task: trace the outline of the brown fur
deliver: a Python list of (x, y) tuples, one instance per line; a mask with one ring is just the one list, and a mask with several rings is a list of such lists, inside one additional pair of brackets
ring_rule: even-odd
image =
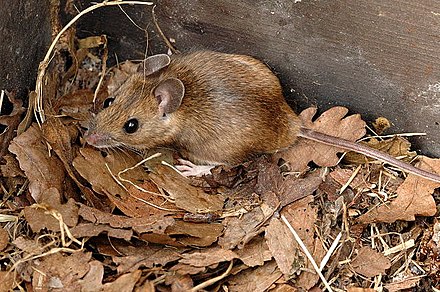
[[(257, 154), (273, 152), (291, 145), (296, 139), (300, 125), (299, 121), (284, 99), (279, 81), (269, 68), (259, 61), (249, 56), (235, 55), (206, 51), (201, 51), (173, 56), (170, 65), (157, 73), (145, 77), (140, 74), (133, 75), (116, 93), (114, 104), (100, 112), (92, 122), (88, 135), (95, 133), (101, 138), (95, 146), (107, 147), (126, 146), (142, 150), (159, 146), (172, 146), (193, 162), (205, 164), (237, 164)], [(165, 120), (158, 116), (158, 104), (152, 92), (160, 81), (171, 77), (178, 78), (184, 83), (185, 91), (181, 106)], [(132, 134), (125, 133), (122, 126), (131, 118), (137, 118), (140, 123), (139, 131)]]

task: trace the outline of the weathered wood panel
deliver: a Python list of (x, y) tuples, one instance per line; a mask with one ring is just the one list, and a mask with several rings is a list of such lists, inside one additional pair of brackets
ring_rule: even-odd
[(0, 0), (0, 37), (1, 41), (0, 52), (0, 89), (11, 91), (16, 91), (20, 98), (27, 96), (27, 91), (34, 89), (38, 65), (44, 56), (46, 49), (49, 45), (51, 36), (50, 17), (50, 1), (36, 1), (18, 0), (14, 1)]

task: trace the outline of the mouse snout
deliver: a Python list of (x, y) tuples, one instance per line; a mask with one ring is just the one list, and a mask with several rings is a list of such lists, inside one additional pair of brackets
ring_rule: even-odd
[(106, 145), (106, 141), (108, 140), (105, 136), (105, 135), (100, 134), (87, 131), (84, 135), (84, 138), (86, 142), (90, 145), (97, 147), (105, 147)]

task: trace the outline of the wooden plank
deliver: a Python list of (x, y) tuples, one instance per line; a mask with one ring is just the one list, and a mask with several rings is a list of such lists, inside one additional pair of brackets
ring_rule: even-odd
[(253, 55), (267, 62), (281, 78), (288, 99), (299, 109), (316, 103), (322, 110), (334, 105), (344, 105), (370, 119), (382, 115), (390, 119), (395, 126), (392, 130), (396, 132), (428, 132), (428, 137), (414, 140), (425, 152), (440, 156), (440, 99), (440, 2), (427, 0), (419, 1), (350, 1), (346, 0), (324, 1), (303, 1), (296, 3), (292, 1), (231, 1), (227, 0), (213, 1), (188, 1), (160, 0), (156, 9), (160, 24), (167, 36), (175, 39), (179, 48), (186, 49), (197, 47)]

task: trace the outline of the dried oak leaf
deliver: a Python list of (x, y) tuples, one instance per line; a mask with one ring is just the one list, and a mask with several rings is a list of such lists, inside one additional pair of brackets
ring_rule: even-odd
[(19, 282), (15, 282), (16, 275), (17, 274), (11, 271), (0, 271), (0, 291), (15, 291), (13, 290), (16, 286), (17, 285), (13, 283), (17, 283)]
[(4, 159), (6, 163), (0, 166), (1, 173), (3, 177), (24, 177), (25, 175), (23, 171), (20, 168), (18, 160), (11, 154), (7, 154), (2, 158)]
[(228, 291), (234, 292), (253, 291), (268, 291), (270, 287), (282, 277), (281, 271), (279, 270), (275, 261), (272, 261), (260, 267), (253, 269), (248, 269), (228, 278), (227, 283)]
[(79, 280), (89, 271), (90, 267), (88, 263), (90, 261), (92, 253), (88, 252), (82, 252), (78, 251), (70, 255), (65, 255), (61, 253), (57, 253), (46, 256), (33, 261), (32, 264), (34, 268), (32, 279), (32, 286), (43, 291), (48, 291), (58, 289), (65, 291), (81, 291)]
[[(344, 169), (337, 167), (334, 170), (329, 173), (329, 177), (330, 177), (340, 184), (340, 186), (342, 186), (346, 184), (351, 178), (354, 172), (354, 169)], [(370, 184), (358, 174), (351, 180), (349, 186), (354, 189), (361, 188), (371, 188), (371, 184)]]
[(108, 89), (109, 95), (113, 95), (117, 89), (124, 84), (129, 77), (136, 73), (140, 65), (140, 63), (136, 64), (130, 61), (126, 61), (111, 69), (111, 76), (109, 79), (108, 85)]
[[(436, 204), (432, 196), (435, 189), (440, 187), (440, 183), (435, 182), (421, 178), (421, 177), (410, 174), (398, 188), (396, 192), (398, 196), (389, 204), (380, 206), (359, 217), (358, 220), (360, 223), (383, 222), (391, 223), (397, 220), (414, 221), (416, 216), (432, 216), (436, 214)], [(415, 166), (434, 173), (440, 173), (440, 159), (433, 159), (421, 156), (419, 161)]]
[(302, 256), (299, 252), (295, 239), (292, 234), (284, 223), (280, 220), (276, 218), (272, 218), (269, 224), (266, 228), (266, 233), (265, 235), (267, 244), (281, 272), (286, 276), (286, 280), (299, 271), (303, 264), (302, 261), (303, 261)]
[[(404, 138), (395, 136), (395, 137), (388, 139), (380, 141), (376, 139), (371, 139), (367, 142), (359, 142), (371, 148), (373, 148), (389, 154), (394, 157), (405, 157), (404, 161), (409, 161), (418, 154), (414, 151), (410, 151), (411, 144)], [(348, 162), (352, 164), (363, 164), (373, 159), (366, 157), (365, 155), (354, 152), (348, 152), (344, 157), (344, 161)]]
[(206, 193), (201, 189), (190, 185), (189, 180), (176, 172), (169, 167), (163, 165), (156, 168), (156, 173), (151, 173), (150, 177), (157, 186), (167, 191), (167, 192), (175, 201), (176, 206), (193, 214), (202, 213), (213, 213), (223, 209), (224, 198), (220, 195), (211, 195)]
[(8, 232), (4, 229), (0, 227), (0, 252), (4, 250), (8, 245), (9, 243), (9, 236)]
[(269, 213), (260, 207), (257, 207), (239, 217), (228, 217), (222, 222), (225, 227), (225, 230), (223, 236), (219, 238), (218, 244), (225, 249), (233, 249), (238, 246), (240, 249), (244, 247), (244, 245), (257, 235), (263, 230), (263, 223), (267, 221), (273, 214), (273, 212)]
[[(262, 200), (274, 209), (285, 206), (297, 200), (299, 200), (313, 193), (319, 186), (322, 182), (322, 178), (310, 175), (303, 178), (298, 178), (292, 175), (287, 176), (283, 176), (278, 165), (272, 161), (270, 161), (259, 159), (256, 189), (256, 193), (261, 194)], [(272, 192), (278, 196), (278, 200), (271, 199), (268, 195)]]
[(121, 175), (123, 179), (131, 181), (134, 184), (140, 185), (144, 183), (142, 186), (147, 189), (147, 192), (140, 191), (130, 183), (122, 182), (124, 187), (117, 183), (112, 175), (118, 178), (118, 173), (137, 164), (142, 159), (134, 153), (125, 153), (114, 151), (103, 157), (100, 151), (90, 148), (82, 148), (78, 156), (72, 161), (75, 168), (92, 186), (93, 190), (100, 194), (106, 195), (114, 205), (118, 207), (125, 215), (132, 217), (146, 218), (156, 214), (168, 214), (169, 212), (160, 210), (144, 202), (149, 202), (155, 205), (165, 207), (172, 207), (171, 204), (167, 205), (165, 201), (159, 193), (154, 184), (148, 184), (149, 179), (148, 175), (142, 167), (132, 169)]
[(236, 249), (235, 252), (243, 263), (249, 267), (260, 266), (264, 264), (264, 262), (272, 260), (272, 254), (269, 249), (266, 242), (262, 236), (257, 236), (247, 244), (241, 249)]
[(0, 124), (5, 126), (7, 128), (0, 134), (0, 157), (3, 157), (7, 153), (8, 147), (11, 141), (16, 135), (16, 131), (22, 119), (21, 116), (25, 110), (22, 105), (24, 105), (20, 99), (15, 99), (14, 94), (6, 93), (7, 98), (12, 105), (12, 110), (10, 114), (0, 116)]
[[(365, 123), (358, 114), (352, 115), (345, 117), (349, 110), (344, 107), (334, 107), (321, 114), (315, 121), (311, 121), (317, 112), (317, 108), (309, 108), (301, 112), (299, 116), (305, 128), (306, 128), (329, 135), (346, 139), (346, 140), (355, 141), (364, 136), (366, 132), (365, 127)], [(293, 171), (303, 171), (307, 169), (308, 163), (312, 161), (319, 166), (328, 167), (334, 166), (338, 163), (339, 159), (336, 154), (346, 150), (301, 138), (299, 138), (297, 142), (285, 151), (283, 151), (276, 155), (277, 158), (281, 158), (290, 163), (290, 166)]]
[(29, 181), (29, 191), (36, 202), (39, 202), (42, 194), (48, 189), (52, 187), (56, 188), (61, 194), (64, 190), (65, 170), (61, 161), (53, 155), (50, 155), (39, 128), (35, 124), (20, 135), (13, 139), (9, 147), (9, 151), (15, 154), (20, 164), (20, 168), (24, 171)]
[[(321, 261), (325, 254), (322, 243), (319, 238), (314, 236), (314, 226), (316, 222), (318, 210), (310, 204), (313, 200), (313, 196), (308, 196), (285, 207), (282, 212), (300, 237), (309, 251), (317, 262)], [(316, 273), (307, 272), (307, 270), (313, 270), (312, 264), (303, 255), (303, 258), (296, 257), (296, 259), (292, 259), (286, 247), (291, 240), (293, 240), (299, 250), (296, 240), (288, 238), (287, 234), (284, 240), (279, 235), (275, 236), (277, 231), (273, 231), (266, 236), (269, 248), (277, 262), (283, 269), (287, 278), (288, 278), (292, 275), (287, 272), (292, 271), (286, 266), (286, 261), (282, 258), (283, 254), (290, 258), (290, 263), (306, 268), (298, 277), (295, 282), (295, 286), (308, 290), (315, 286), (319, 279), (319, 277)]]
[(176, 273), (172, 275), (168, 275), (165, 280), (165, 284), (171, 286), (171, 291), (191, 291), (194, 286), (194, 284), (192, 278), (188, 275), (182, 275), (178, 273)]
[(137, 282), (140, 278), (142, 274), (142, 270), (139, 270), (119, 276), (115, 281), (109, 283), (105, 283), (100, 291), (113, 292), (130, 292), (134, 291), (134, 288)]
[(143, 243), (135, 246), (129, 245), (125, 243), (118, 243), (114, 244), (112, 241), (112, 248), (117, 250), (119, 254), (111, 257), (113, 261), (117, 266), (118, 274), (121, 274), (135, 271), (141, 267), (153, 268), (159, 266), (164, 266), (169, 263), (179, 260), (185, 249), (180, 249), (172, 247), (165, 247), (161, 245), (157, 245), (150, 243), (147, 245)]
[(411, 288), (417, 287), (419, 283), (422, 278), (418, 277), (410, 277), (405, 279), (387, 284), (383, 286), (390, 292), (408, 291)]
[(204, 267), (211, 266), (217, 264), (221, 262), (230, 261), (239, 257), (236, 253), (230, 250), (225, 250), (220, 247), (216, 246), (215, 247), (207, 248), (202, 250), (189, 253), (185, 253), (181, 255), (182, 259), (178, 261), (184, 264), (191, 265), (197, 267)]
[(72, 198), (65, 204), (61, 204), (60, 194), (56, 188), (50, 188), (42, 194), (40, 203), (25, 207), (24, 212), (25, 217), (33, 232), (38, 232), (45, 228), (49, 230), (57, 232), (60, 231), (60, 221), (58, 220), (51, 214), (53, 211), (60, 214), (64, 223), (71, 228), (76, 225), (78, 221), (78, 208)]
[(133, 234), (132, 230), (113, 228), (107, 225), (96, 225), (92, 223), (81, 223), (76, 226), (70, 230), (73, 236), (77, 238), (90, 237), (96, 236), (102, 233), (106, 233), (109, 237), (125, 239), (126, 240), (130, 240)]
[(103, 278), (104, 274), (104, 268), (102, 263), (96, 260), (89, 262), (89, 266), (90, 268), (86, 275), (82, 278), (83, 279), (78, 280), (78, 283), (81, 287), (81, 291), (91, 291), (89, 292), (97, 291), (101, 291)]
[(129, 228), (133, 229), (135, 232), (142, 233), (151, 232), (159, 234), (164, 234), (166, 228), (174, 224), (175, 220), (171, 217), (167, 217), (160, 215), (156, 215), (143, 218), (133, 218), (124, 216), (116, 215), (100, 211), (82, 204), (80, 204), (79, 212), (78, 213), (83, 219), (96, 225), (103, 224), (109, 225), (114, 228), (120, 228), (124, 229)]
[(215, 242), (222, 233), (224, 228), (222, 224), (218, 223), (192, 223), (181, 221), (175, 221), (174, 224), (166, 228), (165, 233), (169, 236), (179, 237), (178, 238), (177, 242), (184, 245), (191, 246), (209, 246)]
[[(102, 210), (109, 210), (108, 206), (110, 205), (109, 200), (104, 197), (98, 197), (87, 187), (82, 184), (78, 179), (78, 174), (72, 166), (72, 164), (76, 151), (72, 145), (73, 141), (78, 137), (78, 131), (76, 125), (65, 126), (60, 118), (50, 118), (42, 125), (42, 130), (43, 136), (57, 155), (64, 165), (66, 172), (83, 194), (90, 204)], [(69, 198), (75, 195), (64, 195)]]
[(372, 288), (364, 288), (360, 287), (350, 286), (351, 287), (347, 287), (347, 292), (375, 292), (376, 290)]
[(92, 109), (93, 105), (94, 92), (90, 89), (85, 89), (81, 90), (77, 90), (73, 92), (63, 96), (56, 100), (54, 104), (54, 111), (60, 114), (71, 117), (78, 120), (83, 121), (88, 119), (90, 115), (90, 110)]
[(363, 246), (359, 251), (355, 259), (351, 263), (351, 265), (356, 272), (366, 277), (372, 277), (376, 276), (380, 274), (385, 274), (385, 270), (391, 267), (391, 261), (381, 253), (378, 252), (367, 246)]

